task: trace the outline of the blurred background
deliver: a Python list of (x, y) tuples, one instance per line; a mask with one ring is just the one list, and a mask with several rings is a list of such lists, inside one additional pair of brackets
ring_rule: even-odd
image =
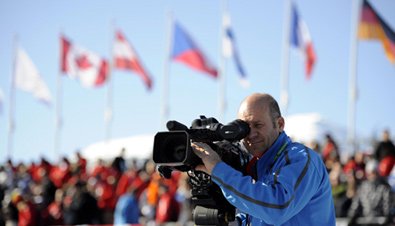
[[(188, 126), (201, 115), (218, 118), (223, 125), (236, 119), (239, 105), (248, 95), (258, 92), (268, 93), (278, 100), (286, 120), (285, 131), (296, 141), (302, 142), (317, 151), (323, 158), (330, 174), (335, 197), (338, 201), (337, 217), (347, 217), (347, 211), (359, 183), (366, 179), (365, 164), (372, 159), (381, 160), (389, 154), (378, 155), (380, 141), (394, 140), (395, 122), (394, 87), (395, 79), (394, 55), (395, 51), (395, 0), (369, 1), (370, 5), (392, 31), (381, 39), (364, 40), (357, 38), (361, 15), (362, 1), (333, 0), (324, 2), (307, 0), (287, 1), (183, 1), (179, 0), (113, 1), (44, 1), (0, 1), (0, 156), (3, 208), (8, 209), (0, 214), (0, 222), (19, 222), (11, 217), (33, 209), (26, 207), (35, 203), (38, 218), (28, 221), (34, 225), (93, 223), (114, 223), (115, 207), (119, 198), (126, 193), (139, 200), (140, 223), (178, 221), (180, 225), (190, 223), (189, 188), (184, 174), (178, 173), (171, 182), (160, 179), (150, 160), (154, 135), (159, 131), (164, 131), (167, 120), (176, 120)], [(125, 56), (136, 55), (141, 70), (123, 70), (120, 66), (110, 69), (111, 80), (98, 76), (100, 62), (115, 63), (115, 53)], [(102, 218), (81, 219), (92, 214), (71, 208), (80, 197), (90, 200), (94, 199), (92, 209), (100, 208)], [(168, 201), (176, 198), (179, 204), (177, 213), (159, 213), (155, 208), (166, 193)], [(204, 67), (192, 68), (185, 54), (202, 54), (204, 59), (217, 74), (204, 72)], [(288, 40), (295, 30), (291, 21), (293, 10), (297, 10), (299, 21), (298, 36), (302, 53)], [(231, 26), (233, 57), (224, 55), (228, 31), (226, 25)], [(393, 162), (393, 157), (385, 163), (391, 167), (381, 168), (380, 174), (389, 180)], [(89, 75), (88, 86), (83, 72), (77, 70), (92, 66), (95, 73)], [(62, 69), (64, 58), (75, 60), (74, 64)], [(68, 53), (61, 43), (61, 38), (67, 39), (70, 48)], [(350, 126), (353, 134), (354, 146), (349, 146)], [(240, 83), (240, 67), (244, 79), (250, 86)], [(383, 47), (384, 38), (388, 41), (389, 54)], [(306, 72), (306, 62), (311, 62), (311, 73)], [(174, 26), (175, 21), (182, 29), (177, 32)], [(231, 22), (222, 22), (227, 13)], [(391, 156), (395, 156), (395, 150), (389, 148)], [(116, 51), (116, 45), (121, 45), (120, 53)], [(355, 113), (350, 114), (355, 103)], [(356, 99), (350, 102), (350, 94)], [(176, 43), (174, 37), (182, 38)], [(285, 106), (284, 97), (289, 101)], [(116, 32), (121, 32), (123, 40)], [(144, 196), (149, 190), (152, 194)]]
[[(124, 138), (136, 135), (153, 135), (160, 130), (165, 130), (165, 124), (168, 119), (176, 120), (189, 126), (192, 121), (202, 115), (219, 118), (218, 79), (173, 60), (169, 60), (168, 99), (168, 116), (166, 121), (161, 121), (161, 100), (165, 58), (170, 46), (168, 13), (172, 12), (173, 17), (186, 31), (215, 68), (220, 67), (221, 1), (190, 2), (180, 1), (66, 1), (2, 1), (1, 6), (0, 67), (2, 72), (0, 78), (0, 87), (4, 94), (1, 102), (2, 110), (0, 116), (0, 158), (7, 158), (9, 118), (10, 77), (14, 72), (14, 37), (17, 36), (17, 45), (23, 48), (34, 64), (50, 92), (52, 99), (49, 106), (36, 100), (32, 94), (15, 88), (14, 113), (14, 127), (10, 157), (16, 161), (37, 161), (42, 155), (52, 161), (58, 161), (61, 156), (67, 156), (92, 144), (106, 139), (105, 113), (106, 109), (106, 85), (90, 88), (83, 87), (77, 79), (72, 79), (65, 73), (60, 73), (60, 32), (72, 43), (88, 49), (106, 60), (111, 59), (112, 45), (115, 35), (114, 29), (119, 29), (138, 54), (141, 63), (152, 79), (152, 87), (150, 91), (134, 71), (112, 70), (112, 122), (108, 138)], [(316, 56), (310, 79), (305, 78), (305, 61), (295, 48), (289, 47), (288, 105), (287, 116), (298, 114), (316, 113), (347, 132), (348, 121), (350, 54), (352, 23), (352, 3), (338, 0), (322, 3), (305, 0), (294, 1), (299, 14), (309, 29)], [(226, 60), (226, 109), (221, 122), (225, 124), (236, 118), (238, 106), (245, 97), (254, 92), (268, 92), (280, 102), (284, 41), (284, 18), (290, 18), (286, 11), (284, 2), (249, 1), (245, 2), (229, 1), (227, 5), (239, 57), (250, 84), (249, 88), (243, 88), (238, 81), (239, 77), (234, 62), (231, 58)], [(357, 40), (357, 95), (355, 119), (356, 139), (379, 139), (382, 129), (395, 130), (393, 116), (395, 112), (392, 102), (395, 96), (391, 90), (395, 81), (394, 65), (387, 58), (382, 44), (378, 39), (369, 41)], [(392, 0), (371, 1), (374, 8), (390, 27), (394, 28), (395, 18), (393, 12), (395, 4)], [(57, 148), (55, 152), (55, 132), (57, 92), (57, 78), (61, 74), (61, 124)], [(344, 142), (345, 136), (337, 136), (340, 142)]]

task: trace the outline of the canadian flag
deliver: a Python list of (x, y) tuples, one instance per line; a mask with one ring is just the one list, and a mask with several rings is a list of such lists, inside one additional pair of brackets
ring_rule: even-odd
[(107, 67), (107, 63), (104, 59), (90, 51), (82, 47), (73, 44), (63, 36), (61, 38), (61, 70), (67, 74), (70, 78), (77, 78), (81, 82), (83, 86), (88, 87), (95, 87), (100, 85), (104, 83), (107, 77), (108, 72)]
[(116, 33), (116, 37), (114, 43), (113, 49), (113, 53), (114, 67), (118, 69), (128, 70), (135, 71), (140, 77), (146, 85), (149, 90), (152, 86), (152, 81), (150, 77), (140, 62), (139, 58), (136, 52), (132, 46), (125, 38), (122, 33), (118, 30)]

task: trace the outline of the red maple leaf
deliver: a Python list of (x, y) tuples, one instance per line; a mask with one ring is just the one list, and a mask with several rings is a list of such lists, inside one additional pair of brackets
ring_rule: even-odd
[(89, 60), (88, 61), (87, 55), (84, 55), (80, 56), (80, 57), (76, 59), (76, 62), (79, 68), (82, 69), (87, 69), (91, 67), (92, 65)]

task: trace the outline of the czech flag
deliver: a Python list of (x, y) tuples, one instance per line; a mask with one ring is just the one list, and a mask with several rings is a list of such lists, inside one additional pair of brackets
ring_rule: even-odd
[(175, 60), (183, 63), (197, 70), (207, 73), (213, 77), (217, 77), (217, 72), (216, 68), (212, 66), (207, 57), (203, 53), (197, 46), (191, 38), (181, 26), (176, 22), (174, 24), (174, 37), (173, 48), (171, 57)]
[(299, 16), (295, 6), (293, 4), (292, 9), (292, 18), (290, 43), (298, 49), (302, 55), (305, 60), (306, 76), (307, 79), (310, 79), (313, 66), (316, 60), (316, 57), (311, 38), (310, 33), (305, 23)]
[(387, 57), (391, 63), (395, 63), (395, 33), (383, 20), (374, 10), (368, 2), (364, 0), (362, 9), (361, 18), (359, 29), (359, 39), (379, 39), (382, 43), (386, 52)]

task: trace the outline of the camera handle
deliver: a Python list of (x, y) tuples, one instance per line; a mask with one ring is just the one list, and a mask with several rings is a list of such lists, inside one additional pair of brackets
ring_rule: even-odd
[(165, 166), (158, 166), (158, 171), (161, 177), (162, 177), (166, 179), (171, 179), (171, 174), (172, 170), (169, 167)]

